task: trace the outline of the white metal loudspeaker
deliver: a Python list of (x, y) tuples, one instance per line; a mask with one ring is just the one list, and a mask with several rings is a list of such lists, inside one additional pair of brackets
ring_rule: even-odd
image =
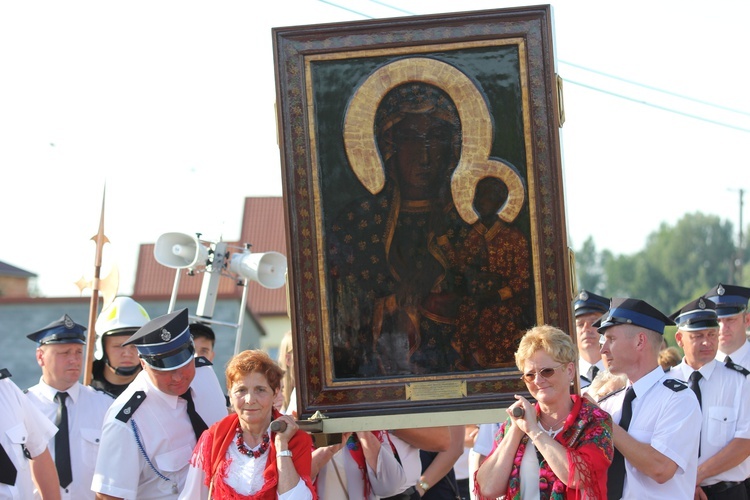
[[(222, 241), (212, 242), (200, 240), (200, 233), (195, 236), (177, 232), (163, 233), (157, 240), (154, 249), (154, 256), (157, 262), (166, 267), (177, 269), (168, 312), (172, 312), (174, 308), (182, 269), (187, 269), (190, 275), (200, 271), (204, 273), (195, 319), (206, 322), (235, 327), (237, 331), (235, 353), (239, 352), (244, 314), (247, 298), (247, 287), (249, 282), (256, 282), (265, 288), (276, 289), (285, 285), (287, 265), (285, 256), (277, 252), (253, 253), (249, 250), (250, 245), (246, 245), (236, 252), (229, 252), (227, 243)], [(232, 278), (243, 288), (238, 323), (230, 324), (212, 319), (221, 275)]]
[(277, 252), (255, 253), (245, 252), (232, 255), (229, 266), (229, 270), (249, 280), (257, 282), (266, 288), (273, 289), (279, 288), (285, 284), (286, 262), (286, 258), (281, 254)]
[(176, 269), (193, 268), (199, 265), (206, 265), (208, 258), (208, 248), (202, 244), (196, 236), (191, 236), (183, 233), (173, 232), (162, 234), (157, 240), (154, 249), (154, 255), (157, 262), (167, 267)]

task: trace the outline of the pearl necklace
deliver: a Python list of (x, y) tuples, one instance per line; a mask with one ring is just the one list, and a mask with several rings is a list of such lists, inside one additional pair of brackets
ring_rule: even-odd
[(270, 439), (268, 433), (265, 434), (258, 450), (252, 450), (248, 448), (245, 444), (243, 439), (243, 435), (241, 427), (238, 424), (236, 432), (237, 437), (236, 442), (239, 452), (245, 455), (251, 455), (257, 459), (267, 451), (269, 447), (270, 443)]

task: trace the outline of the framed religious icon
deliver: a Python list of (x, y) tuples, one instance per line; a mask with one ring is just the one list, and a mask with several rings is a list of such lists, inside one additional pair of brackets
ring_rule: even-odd
[(542, 6), (273, 29), (277, 85), (277, 101), (289, 253), (290, 300), (298, 370), (299, 416), (307, 418), (318, 410), (325, 416), (353, 417), (404, 413), (497, 408), (525, 390), (513, 357), (520, 338), (534, 324), (553, 324), (571, 332), (571, 292), (559, 141), (560, 107), (554, 65), (550, 6)]

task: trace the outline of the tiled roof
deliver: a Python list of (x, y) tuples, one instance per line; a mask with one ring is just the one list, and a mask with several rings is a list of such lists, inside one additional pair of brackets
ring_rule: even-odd
[[(255, 253), (274, 251), (286, 255), (286, 235), (285, 231), (283, 197), (250, 197), (245, 200), (240, 242), (227, 242), (228, 248), (240, 247), (246, 243), (252, 244), (251, 250)], [(156, 262), (153, 252), (154, 244), (141, 244), (133, 294), (134, 300), (149, 300), (168, 299), (171, 295), (177, 270), (166, 267)], [(248, 308), (257, 316), (277, 315), (286, 314), (286, 287), (271, 290), (253, 282), (249, 283)], [(204, 274), (200, 272), (190, 277), (182, 268), (178, 293), (178, 299), (198, 299)], [(241, 298), (242, 288), (238, 286), (230, 278), (222, 278), (219, 282), (217, 298)]]
[(0, 276), (17, 277), (26, 278), (30, 278), (37, 277), (37, 275), (28, 271), (19, 268), (4, 262), (0, 261)]

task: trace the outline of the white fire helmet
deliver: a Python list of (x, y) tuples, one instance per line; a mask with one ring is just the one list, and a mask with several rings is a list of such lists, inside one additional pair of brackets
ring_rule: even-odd
[(95, 355), (96, 359), (101, 359), (104, 357), (102, 337), (106, 335), (110, 335), (125, 334), (130, 335), (150, 320), (148, 313), (141, 305), (129, 297), (119, 296), (114, 299), (99, 315), (95, 325), (95, 329), (97, 336), (97, 340), (95, 348)]

